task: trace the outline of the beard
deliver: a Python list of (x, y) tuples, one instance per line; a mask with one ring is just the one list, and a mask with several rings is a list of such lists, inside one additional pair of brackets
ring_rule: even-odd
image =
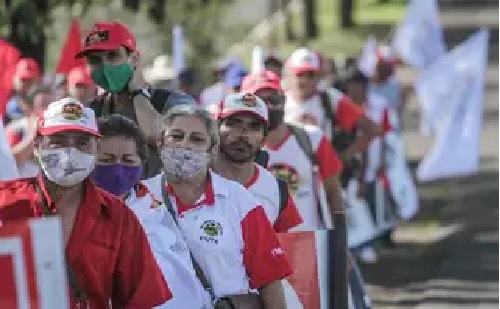
[(253, 146), (247, 142), (243, 141), (234, 141), (236, 142), (225, 143), (220, 145), (220, 153), (224, 155), (226, 159), (234, 163), (240, 164), (249, 162), (254, 160), (257, 154), (260, 149), (260, 147)]

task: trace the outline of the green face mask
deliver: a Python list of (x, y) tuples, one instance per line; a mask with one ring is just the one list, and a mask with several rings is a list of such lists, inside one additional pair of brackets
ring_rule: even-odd
[(118, 93), (124, 89), (131, 78), (133, 73), (133, 67), (127, 63), (116, 65), (107, 65), (103, 64), (100, 68), (92, 72), (91, 76), (95, 83), (99, 86), (112, 93)]

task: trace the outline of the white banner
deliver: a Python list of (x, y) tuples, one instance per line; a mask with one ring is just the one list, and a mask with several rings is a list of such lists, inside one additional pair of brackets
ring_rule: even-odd
[(35, 219), (10, 223), (0, 227), (0, 272), (2, 276), (0, 283), (1, 290), (0, 301), (2, 308), (37, 308), (46, 309), (59, 308), (64, 309), (70, 307), (69, 303), (64, 255), (64, 248), (62, 237), (60, 219), (56, 217)]
[(428, 66), (438, 59), (445, 53), (446, 49), (443, 39), (443, 33), (439, 18), (439, 13), (436, 0), (411, 0), (408, 6), (405, 18), (396, 30), (393, 40), (393, 46), (400, 58), (406, 63), (417, 68), (422, 69)]
[(172, 30), (173, 44), (172, 56), (173, 60), (173, 66), (175, 71), (177, 75), (183, 70), (185, 69), (184, 48), (183, 28), (179, 25), (175, 25)]
[(363, 48), (362, 53), (358, 62), (358, 66), (360, 70), (365, 76), (369, 77), (373, 76), (376, 68), (377, 62), (377, 43), (375, 37), (371, 35), (368, 38)]
[(422, 75), (416, 83), (415, 88), (424, 114), (437, 134), (435, 144), (419, 165), (417, 172), (418, 180), (427, 181), (447, 177), (476, 173), (479, 163), (480, 134), (482, 122), (482, 112), (484, 85), (484, 80), (487, 64), (488, 30), (480, 30), (466, 41), (457, 47), (427, 70)]
[(251, 72), (251, 74), (254, 74), (263, 70), (264, 70), (264, 59), (263, 50), (261, 46), (254, 46), (252, 52)]
[(11, 152), (10, 148), (8, 144), (4, 126), (2, 121), (0, 118), (0, 181), (12, 180), (19, 178), (19, 174), (16, 163)]

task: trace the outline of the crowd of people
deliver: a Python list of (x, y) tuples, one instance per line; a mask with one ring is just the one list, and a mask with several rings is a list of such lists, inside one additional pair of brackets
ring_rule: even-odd
[[(66, 263), (75, 280), (70, 280), (72, 305), (86, 303), (91, 308), (152, 308), (285, 308), (286, 303), (282, 280), (294, 271), (277, 233), (313, 231), (340, 226), (339, 222), (348, 220), (349, 205), (345, 192), (356, 182), (356, 197), (367, 202), (369, 214), (377, 221), (377, 179), (383, 179), (386, 159), (384, 133), (401, 131), (404, 105), (401, 87), (394, 76), (395, 58), (379, 54), (374, 74), (369, 77), (358, 68), (357, 59), (348, 59), (341, 65), (308, 48), (297, 49), (286, 60), (274, 55), (265, 56), (262, 70), (248, 72), (239, 61), (219, 61), (213, 68), (214, 84), (196, 94), (196, 73), (190, 68), (176, 75), (165, 65), (169, 62), (163, 55), (158, 62), (164, 69), (139, 70), (140, 56), (134, 36), (127, 27), (117, 22), (98, 22), (91, 28), (77, 57), (86, 59), (87, 66), (74, 68), (62, 81), (44, 80), (40, 67), (32, 58), (18, 61), (13, 79), (13, 91), (3, 119), (8, 141), (21, 178), (0, 183), (0, 220), (4, 224), (14, 220), (56, 215), (61, 217)], [(352, 254), (367, 263), (376, 262), (375, 237), (350, 247)], [(391, 245), (391, 228), (386, 228), (376, 235)], [(383, 195), (390, 205), (391, 197), (387, 189)], [(349, 272), (355, 260), (344, 267)]]

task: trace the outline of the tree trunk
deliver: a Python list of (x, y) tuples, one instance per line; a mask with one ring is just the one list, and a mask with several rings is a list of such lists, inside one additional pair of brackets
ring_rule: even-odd
[(354, 26), (353, 15), (354, 4), (354, 0), (337, 0), (338, 2), (339, 7), (338, 11), (340, 15), (339, 18), (340, 24), (340, 28), (350, 28)]
[(29, 15), (35, 10), (38, 18), (39, 17), (45, 18), (47, 16), (48, 6), (48, 0), (40, 0), (35, 3), (28, 1), (25, 2), (16, 9), (11, 10), (11, 1), (6, 2), (6, 6), (11, 13), (10, 18), (9, 41), (19, 49), (23, 58), (31, 58), (35, 59), (43, 70), (45, 59), (46, 38), (43, 27), (39, 27), (35, 25), (36, 19), (34, 15)]
[(318, 34), (318, 30), (316, 22), (316, 0), (304, 0), (304, 7), (305, 37), (308, 39), (312, 39), (317, 38)]

